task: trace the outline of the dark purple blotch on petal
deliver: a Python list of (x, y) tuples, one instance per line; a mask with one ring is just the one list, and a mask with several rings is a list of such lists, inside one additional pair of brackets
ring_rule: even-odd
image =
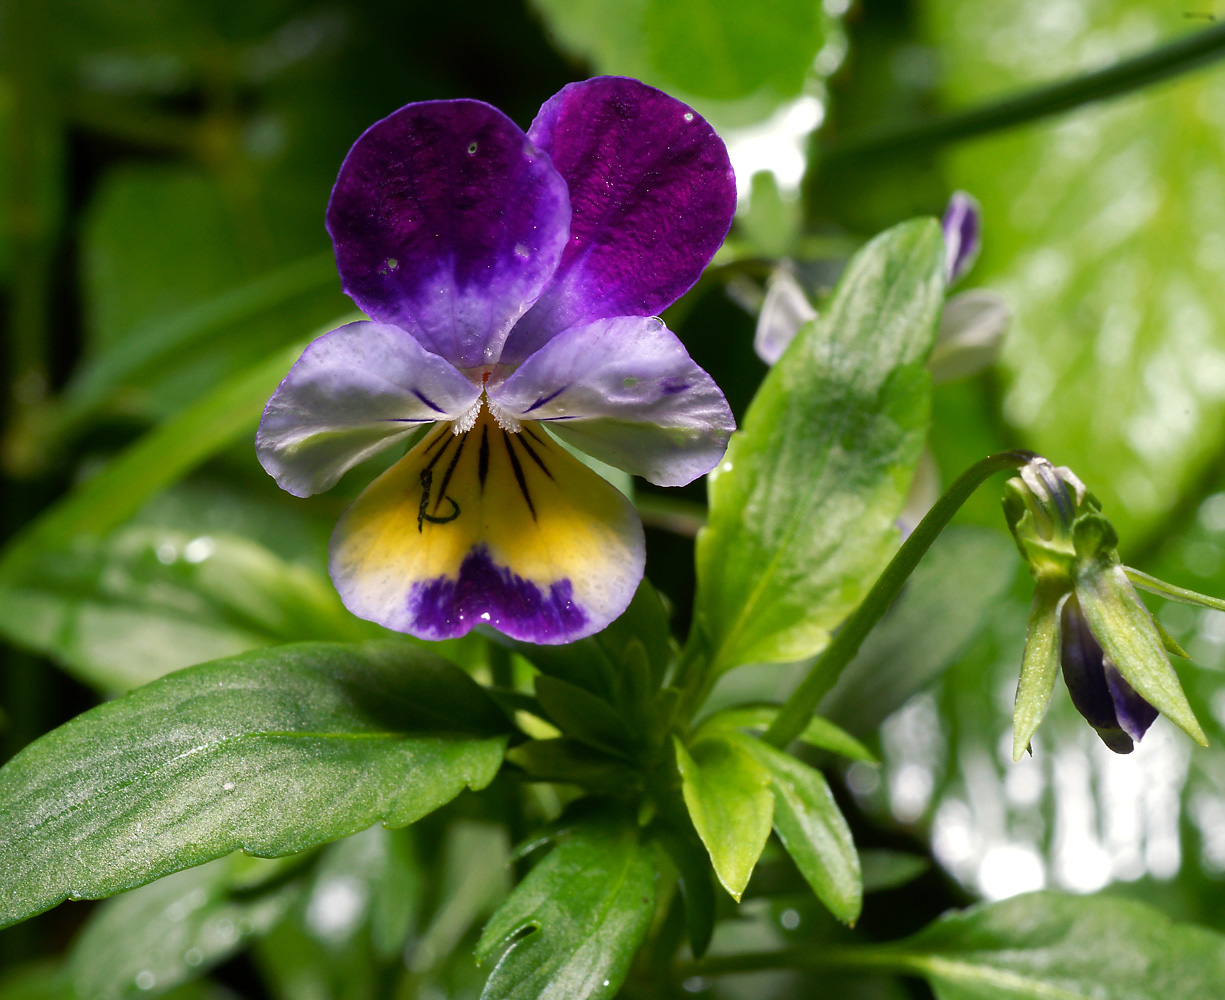
[(707, 122), (687, 105), (639, 81), (617, 77), (601, 77), (568, 85), (543, 105), (528, 133), (533, 142), (546, 151), (569, 186), (572, 214), (569, 239), (554, 280), (511, 335), (503, 360), (514, 364), (530, 355), (561, 330), (607, 317), (657, 315), (693, 285), (723, 241), (731, 225), (736, 199), (735, 178), (724, 144)]
[(967, 272), (977, 258), (981, 243), (980, 227), (981, 213), (977, 200), (965, 192), (955, 191), (951, 197), (942, 219), (942, 227), (946, 248), (946, 283), (951, 285)]
[(1101, 646), (1093, 635), (1074, 595), (1065, 602), (1061, 618), (1061, 658), (1063, 674), (1074, 705), (1095, 730), (1108, 748), (1117, 753), (1130, 753), (1159, 713), (1128, 684), (1111, 661), (1106, 658)]
[(476, 625), (489, 624), (513, 638), (534, 643), (553, 644), (572, 641), (589, 621), (586, 612), (573, 601), (573, 586), (568, 578), (554, 582), (545, 590), (536, 584), (495, 563), (486, 547), (479, 545), (470, 551), (461, 565), (457, 579), (442, 577), (414, 584), (407, 603), (415, 635), (438, 640), (464, 635)]
[(412, 103), (373, 125), (357, 140), (342, 166), (327, 209), (326, 222), (331, 235), (344, 290), (370, 317), (404, 327), (428, 349), (463, 368), (496, 362), (507, 333), (538, 295), (557, 267), (569, 229), (569, 198), (564, 181), (516, 124), (498, 110), (477, 100), (455, 100)]

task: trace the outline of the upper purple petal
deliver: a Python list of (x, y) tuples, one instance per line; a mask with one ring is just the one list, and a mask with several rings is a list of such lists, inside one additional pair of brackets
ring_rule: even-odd
[(553, 281), (512, 333), (502, 360), (512, 364), (526, 358), (561, 330), (606, 317), (656, 315), (693, 285), (726, 236), (735, 210), (735, 179), (725, 146), (709, 124), (687, 105), (634, 79), (600, 77), (567, 86), (542, 106), (528, 133), (533, 142), (548, 153), (569, 187), (572, 213), (570, 238)]
[(666, 486), (681, 486), (710, 471), (723, 455), (736, 423), (723, 395), (711, 377), (691, 359), (679, 339), (656, 317), (617, 317), (565, 330), (524, 362), (504, 383), (488, 391), (491, 404), (521, 421), (544, 421), (555, 434), (601, 461)]
[(451, 100), (409, 104), (372, 126), (357, 140), (341, 168), (326, 215), (344, 289), (371, 318), (404, 327), (425, 347), (462, 369), (497, 362), (508, 332), (537, 297), (557, 267), (569, 232), (570, 207), (566, 184), (543, 153), (500, 111), (478, 100)]

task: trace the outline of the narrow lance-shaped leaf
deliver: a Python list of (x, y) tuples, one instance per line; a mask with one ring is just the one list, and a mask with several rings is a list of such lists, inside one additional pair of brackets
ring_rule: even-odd
[(613, 997), (619, 992), (633, 957), (646, 934), (654, 910), (656, 870), (649, 849), (638, 842), (635, 828), (591, 820), (571, 830), (525, 878), (485, 927), (477, 947), (478, 960), (486, 961), (515, 939), (493, 970), (482, 994), (482, 1000), (581, 1000)]
[(699, 740), (688, 751), (678, 740), (674, 743), (678, 766), (682, 779), (682, 794), (694, 827), (710, 855), (715, 872), (725, 889), (736, 899), (740, 899), (770, 833), (775, 798), (770, 789), (771, 773), (737, 742), (733, 732)]
[(362, 645), (304, 644), (251, 653), (183, 670), (90, 711), (31, 744), (0, 770), (0, 922), (14, 923), (69, 898), (99, 898), (240, 849), (262, 856), (287, 855), (361, 830), (381, 820), (387, 826), (405, 826), (453, 798), (466, 787), (480, 789), (496, 775), (505, 748), (505, 717), (471, 678), (436, 656), (398, 642)]
[(697, 640), (707, 646), (718, 670), (746, 662), (793, 661), (814, 654), (826, 645), (829, 633), (859, 602), (897, 545), (896, 521), (919, 458), (929, 419), (930, 377), (923, 366), (932, 345), (942, 301), (944, 250), (939, 227), (933, 220), (916, 220), (890, 229), (853, 257), (829, 304), (816, 322), (803, 328), (765, 380), (724, 459), (711, 478), (711, 519), (698, 538)]
[(740, 745), (769, 771), (774, 798), (773, 824), (784, 846), (815, 893), (837, 918), (848, 924), (854, 924), (862, 909), (863, 886), (859, 861), (849, 828), (822, 773), (788, 754), (751, 737), (737, 734)]
[(942, 918), (912, 938), (883, 951), (902, 968), (925, 977), (940, 1000), (1219, 1000), (1225, 977), (1225, 937), (1208, 929), (1172, 922), (1165, 914), (1142, 904), (1118, 898), (1065, 896), (1048, 891), (976, 907)]

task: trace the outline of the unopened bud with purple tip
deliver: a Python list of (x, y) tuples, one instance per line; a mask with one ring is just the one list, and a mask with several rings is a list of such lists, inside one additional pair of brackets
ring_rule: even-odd
[(946, 283), (951, 286), (972, 267), (978, 256), (981, 245), (981, 212), (979, 204), (974, 197), (963, 191), (955, 191), (951, 196), (942, 218), (942, 227), (946, 249)]
[(1160, 712), (1201, 744), (1207, 740), (1189, 705), (1166, 652), (1181, 652), (1156, 624), (1140, 598), (1117, 557), (1117, 536), (1097, 501), (1071, 471), (1035, 457), (1007, 484), (1004, 502), (1005, 515), (1021, 553), (1037, 582), (1014, 711), (1014, 760), (1023, 756), (1049, 702), (1057, 674), (1061, 669), (1075, 707), (1095, 729), (1108, 748), (1118, 753), (1129, 753)]

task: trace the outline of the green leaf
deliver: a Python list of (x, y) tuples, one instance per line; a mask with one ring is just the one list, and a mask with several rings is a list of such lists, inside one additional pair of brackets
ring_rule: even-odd
[(545, 674), (592, 693), (618, 712), (623, 736), (652, 732), (652, 723), (666, 708), (659, 696), (659, 687), (673, 658), (675, 645), (670, 632), (667, 611), (659, 595), (648, 581), (644, 579), (626, 611), (605, 629), (593, 636), (567, 645), (553, 646), (512, 643), (513, 648)]
[[(824, 717), (815, 715), (798, 738), (811, 745), (851, 759), (873, 764), (880, 763), (875, 755), (859, 741)], [(778, 713), (780, 707), (776, 705), (739, 706), (723, 710), (704, 720), (698, 730), (699, 737), (716, 731), (742, 729), (767, 729)]]
[(284, 917), (292, 900), (301, 889), (298, 883), (275, 885), (262, 892), (237, 895), (232, 892), (233, 858), (225, 858), (176, 874), (113, 899), (95, 911), (74, 944), (65, 971), (78, 997), (157, 995), (199, 975), (239, 950), (249, 938), (263, 934)]
[(859, 857), (864, 894), (894, 889), (906, 885), (930, 871), (933, 863), (926, 857), (919, 855), (885, 849), (868, 849), (859, 851)]
[(104, 534), (129, 519), (152, 494), (173, 483), (242, 434), (253, 430), (270, 395), (302, 352), (303, 344), (278, 352), (221, 385), (144, 436), (38, 518), (5, 548), (0, 558), (0, 583), (41, 550), (66, 545), (78, 534)]
[(776, 799), (770, 790), (771, 774), (736, 738), (736, 734), (730, 733), (699, 740), (687, 751), (678, 739), (674, 741), (678, 767), (682, 778), (682, 793), (694, 827), (710, 855), (715, 872), (724, 887), (738, 902), (769, 836)]
[(678, 882), (685, 908), (686, 924), (691, 950), (695, 958), (701, 958), (709, 947), (713, 934), (716, 916), (716, 899), (711, 867), (701, 841), (688, 829), (682, 830), (659, 826), (653, 832), (677, 870)]
[(656, 870), (649, 850), (638, 842), (636, 829), (592, 820), (568, 833), (526, 877), (486, 926), (477, 947), (478, 960), (484, 962), (514, 940), (491, 974), (481, 1000), (581, 1000), (616, 996), (654, 913)]
[(826, 37), (829, 23), (821, 4), (803, 0), (761, 0), (749, 5), (737, 0), (646, 0), (643, 16), (643, 29), (651, 61), (669, 85), (690, 94), (725, 100), (744, 97), (767, 85), (783, 96), (798, 94)]
[(82, 237), (83, 280), (91, 360), (67, 390), (68, 417), (79, 420), (119, 388), (140, 389), (134, 400), (145, 410), (165, 415), (248, 367), (277, 348), (300, 340), (303, 334), (346, 307), (335, 289), (335, 268), (326, 254), (280, 271), (282, 263), (250, 228), (263, 208), (259, 194), (238, 208), (220, 180), (194, 169), (177, 166), (142, 166), (109, 172), (92, 203)]
[(534, 780), (577, 785), (609, 794), (623, 795), (637, 791), (641, 785), (641, 775), (621, 760), (594, 749), (576, 740), (566, 737), (525, 741), (510, 749), (505, 758), (521, 768)]
[(539, 674), (533, 679), (537, 700), (551, 722), (563, 732), (595, 748), (622, 755), (627, 741), (627, 726), (615, 710), (603, 699), (577, 686), (544, 674)]
[(698, 590), (696, 620), (717, 670), (755, 661), (790, 661), (812, 655), (827, 645), (829, 633), (858, 604), (897, 546), (896, 525), (926, 436), (931, 381), (923, 364), (932, 346), (943, 295), (943, 240), (935, 221), (917, 220), (895, 227), (873, 240), (853, 258), (820, 319), (802, 329), (777, 365), (771, 369), (710, 484), (711, 516), (697, 543)]
[(102, 539), (81, 535), (71, 547), (40, 550), (36, 559), (0, 585), (0, 633), (8, 640), (48, 656), (90, 684), (107, 691), (129, 690), (181, 667), (291, 640), (356, 640), (375, 637), (380, 630), (353, 617), (340, 602), (328, 580), (312, 570), (286, 562), (252, 541), (221, 535), (197, 535), (152, 527), (131, 527)]
[(974, 907), (942, 918), (912, 938), (884, 951), (899, 958), (899, 965), (925, 977), (941, 1000), (1218, 1000), (1225, 977), (1225, 936), (1188, 924), (1175, 924), (1161, 912), (1141, 904), (1112, 897), (1079, 897), (1041, 892)]
[(769, 772), (774, 798), (773, 824), (784, 846), (819, 899), (843, 922), (854, 925), (862, 909), (863, 887), (859, 861), (849, 828), (836, 803), (824, 775), (788, 754), (751, 737), (741, 735), (736, 738), (744, 749), (755, 757)]
[(0, 770), (0, 827), (8, 832), (0, 847), (0, 925), (14, 923), (69, 898), (99, 898), (241, 849), (267, 857), (292, 853), (363, 830), (378, 820), (391, 827), (407, 825), (452, 799), (466, 787), (483, 788), (496, 775), (505, 747), (505, 716), (465, 673), (428, 653), (397, 641), (354, 646), (309, 643), (255, 652), (180, 671), (90, 711), (31, 744)]

